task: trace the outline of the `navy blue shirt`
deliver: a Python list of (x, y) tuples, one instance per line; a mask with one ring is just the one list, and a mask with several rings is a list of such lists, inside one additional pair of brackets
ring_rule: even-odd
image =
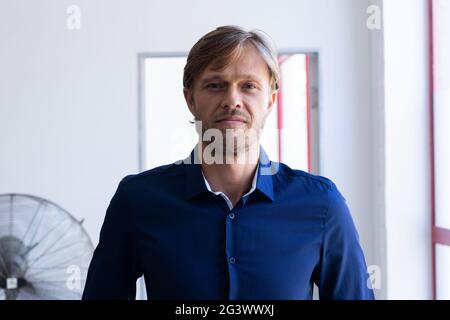
[(269, 160), (261, 146), (255, 190), (230, 210), (224, 198), (207, 191), (200, 164), (194, 162), (195, 147), (187, 161), (158, 167), (135, 175), (126, 176), (120, 183), (108, 207), (100, 235), (88, 272), (83, 299), (135, 299), (136, 279), (144, 274), (148, 299), (312, 299), (313, 283), (318, 286), (320, 299), (374, 299), (358, 234), (345, 200), (331, 180), (290, 168), (285, 164)]

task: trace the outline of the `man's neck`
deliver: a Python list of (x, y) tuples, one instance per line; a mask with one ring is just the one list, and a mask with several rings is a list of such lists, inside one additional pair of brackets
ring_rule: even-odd
[[(255, 146), (250, 146), (258, 149), (251, 153), (250, 151), (251, 159), (247, 150), (239, 154), (240, 161), (234, 157), (232, 163), (227, 163), (224, 158), (223, 164), (217, 163), (208, 164), (201, 160), (201, 166), (203, 173), (211, 188), (215, 192), (219, 191), (225, 193), (232, 203), (234, 207), (242, 196), (248, 192), (251, 188), (253, 179), (256, 172), (259, 155), (259, 143)], [(242, 159), (246, 159), (246, 161), (242, 161)], [(202, 145), (202, 150), (205, 148)]]

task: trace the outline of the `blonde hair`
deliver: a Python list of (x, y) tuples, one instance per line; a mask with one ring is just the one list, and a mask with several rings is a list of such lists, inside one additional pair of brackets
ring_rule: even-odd
[(275, 47), (266, 34), (260, 30), (256, 30), (246, 31), (242, 28), (237, 26), (221, 26), (203, 36), (197, 42), (190, 50), (184, 70), (183, 79), (183, 87), (189, 90), (192, 90), (195, 78), (208, 66), (213, 63), (212, 68), (215, 70), (221, 70), (240, 57), (245, 47), (248, 43), (252, 44), (259, 52), (267, 65), (269, 73), (269, 80), (272, 90), (277, 90), (279, 87), (279, 80), (280, 74), (276, 51)]

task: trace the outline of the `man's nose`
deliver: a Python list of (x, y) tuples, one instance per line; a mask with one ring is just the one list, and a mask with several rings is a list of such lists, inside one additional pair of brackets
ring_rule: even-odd
[(243, 105), (241, 92), (240, 92), (239, 88), (238, 88), (234, 86), (229, 86), (231, 87), (228, 87), (225, 93), (222, 105), (223, 108), (228, 108), (232, 109), (237, 108), (242, 108)]

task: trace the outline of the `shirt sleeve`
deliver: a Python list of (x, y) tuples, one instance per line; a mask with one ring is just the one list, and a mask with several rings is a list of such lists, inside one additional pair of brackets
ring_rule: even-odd
[(319, 295), (320, 299), (333, 299), (342, 300), (346, 299), (357, 300), (373, 300), (374, 296), (369, 277), (363, 251), (360, 245), (359, 236), (353, 221), (345, 199), (338, 190), (333, 182), (329, 193), (329, 201), (327, 213), (325, 221), (322, 248), (322, 254), (317, 284), (319, 289)]
[(132, 236), (132, 223), (131, 212), (127, 206), (124, 188), (125, 177), (120, 183), (108, 207), (100, 234), (99, 243), (94, 252), (89, 268), (82, 299), (84, 300), (99, 299), (135, 299), (136, 289), (136, 281), (139, 276), (136, 267), (134, 260), (134, 252)]

